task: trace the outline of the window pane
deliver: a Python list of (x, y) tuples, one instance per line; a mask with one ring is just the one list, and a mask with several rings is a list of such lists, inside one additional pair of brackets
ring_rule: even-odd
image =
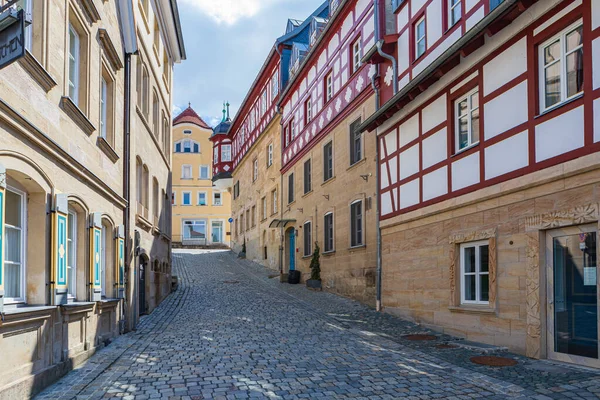
[(470, 97), (471, 103), (471, 109), (474, 109), (479, 107), (478, 96), (478, 92), (474, 92)]
[(5, 227), (5, 261), (12, 263), (21, 263), (21, 230), (6, 226)]
[(475, 247), (467, 247), (463, 249), (464, 255), (464, 273), (474, 273), (475, 271)]
[(466, 99), (458, 103), (458, 113), (459, 117), (462, 116), (466, 115), (468, 111), (468, 100)]
[(425, 45), (425, 40), (423, 39), (417, 43), (417, 56), (418, 56), (422, 55), (425, 51), (426, 50)]
[(15, 227), (21, 227), (21, 197), (19, 194), (6, 190), (5, 211), (5, 222), (7, 225), (11, 225)]
[(479, 247), (480, 255), (480, 272), (488, 272), (489, 270), (489, 247), (490, 246), (486, 245), (485, 246), (481, 246)]
[(580, 49), (568, 55), (566, 60), (567, 64), (567, 97), (570, 97), (576, 94), (581, 92), (583, 89), (583, 49)]
[(465, 300), (468, 301), (475, 301), (476, 299), (476, 276), (474, 275), (465, 275), (464, 278), (464, 286)]
[(459, 132), (459, 149), (466, 148), (469, 144), (468, 122), (468, 117), (464, 117), (459, 120), (459, 124), (458, 128)]
[(560, 42), (558, 39), (557, 41), (547, 46), (544, 50), (544, 55), (545, 65), (551, 64), (553, 62), (560, 59)]
[(425, 34), (425, 21), (421, 21), (417, 26), (417, 39), (421, 39)]
[(582, 30), (583, 28), (584, 27), (580, 26), (568, 34), (566, 36), (566, 51), (568, 52), (581, 45), (582, 45)]
[(483, 274), (485, 275), (480, 275), (480, 280), (481, 278), (480, 285), (481, 294), (480, 297), (480, 301), (489, 301), (489, 275), (487, 274)]
[(479, 123), (480, 125), (479, 109), (472, 111), (471, 118), (471, 125), (472, 133), (471, 144), (479, 141)]
[(5, 266), (5, 297), (10, 298), (21, 298), (21, 283), (20, 285), (21, 277), (21, 265), (7, 264)]
[(549, 107), (559, 102), (561, 98), (560, 87), (560, 74), (561, 64), (562, 63), (558, 62), (550, 66), (545, 69), (545, 106)]

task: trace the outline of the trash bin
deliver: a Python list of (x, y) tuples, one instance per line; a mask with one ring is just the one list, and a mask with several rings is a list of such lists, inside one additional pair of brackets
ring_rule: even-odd
[(300, 281), (301, 274), (300, 271), (296, 270), (290, 270), (288, 274), (288, 283), (291, 284), (298, 284)]

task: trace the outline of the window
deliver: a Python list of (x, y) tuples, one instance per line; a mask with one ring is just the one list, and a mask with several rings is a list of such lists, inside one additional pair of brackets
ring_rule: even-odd
[(273, 214), (277, 213), (278, 207), (277, 209), (278, 201), (277, 189), (274, 189), (272, 192), (272, 214)]
[(209, 178), (209, 166), (207, 165), (201, 165), (199, 168), (199, 179), (204, 180), (208, 180)]
[(190, 206), (191, 204), (191, 192), (182, 192), (183, 199), (182, 204), (182, 205), (186, 206)]
[(246, 212), (246, 231), (248, 231), (249, 230), (251, 226), (250, 217), (250, 209), (247, 209)]
[(311, 161), (310, 159), (304, 162), (304, 194), (305, 194), (309, 193), (312, 189), (311, 174)]
[(218, 147), (214, 147), (213, 154), (214, 152), (214, 164), (216, 164), (218, 163), (219, 155), (219, 149)]
[(504, 1), (502, 0), (490, 0), (490, 11), (491, 11), (501, 4)]
[(253, 164), (253, 174), (252, 178), (253, 182), (257, 180), (258, 176), (258, 159), (254, 159)]
[(193, 178), (192, 173), (192, 166), (190, 165), (182, 165), (182, 179), (191, 179)]
[(426, 21), (424, 15), (415, 25), (415, 30), (414, 28), (415, 36), (415, 59), (419, 58), (425, 53), (426, 49)]
[(216, 206), (221, 206), (222, 204), (221, 192), (215, 191), (213, 193), (213, 205)]
[(295, 121), (293, 118), (290, 122), (290, 125), (291, 137), (290, 141), (292, 141), (295, 139), (296, 135), (296, 128)]
[(312, 119), (312, 103), (311, 98), (308, 98), (305, 103), (305, 123), (306, 125), (310, 123)]
[(461, 287), (461, 303), (470, 304), (489, 304), (489, 241), (481, 241), (483, 242), (467, 243), (461, 244), (460, 249)]
[(263, 220), (267, 218), (267, 201), (266, 197), (263, 197), (261, 200), (261, 220)]
[(76, 272), (77, 250), (77, 213), (73, 210), (69, 209), (68, 215), (67, 238), (67, 268), (68, 290), (68, 298), (72, 299), (76, 297)]
[(451, 27), (455, 25), (461, 17), (462, 11), (462, 9), (461, 0), (448, 0), (448, 11), (449, 15), (448, 18), (449, 27)]
[(101, 260), (100, 265), (101, 291), (102, 298), (106, 297), (107, 279), (107, 269), (109, 265), (110, 256), (108, 247), (110, 239), (110, 227), (103, 223), (102, 222), (101, 235), (101, 241), (100, 256)]
[(274, 144), (270, 143), (267, 148), (267, 167), (270, 167), (273, 163), (273, 145)]
[(304, 242), (304, 256), (310, 256), (312, 253), (312, 237), (311, 226), (311, 222), (305, 222), (303, 226)]
[(392, 0), (392, 4), (393, 8), (394, 11), (398, 9), (399, 8), (402, 3), (403, 5), (404, 0)]
[(276, 70), (274, 75), (273, 76), (271, 83), (272, 88), (271, 89), (273, 98), (278, 95), (279, 89), (279, 74), (277, 70)]
[(256, 207), (254, 204), (252, 207), (252, 227), (255, 227), (256, 225)]
[(234, 199), (234, 200), (239, 197), (239, 181), (237, 181), (234, 185), (233, 193)]
[(333, 95), (333, 74), (331, 71), (327, 76), (326, 74), (325, 83), (325, 103), (329, 102), (332, 99)]
[(284, 147), (287, 147), (289, 144), (291, 140), (290, 139), (289, 132), (290, 134), (290, 128), (288, 124), (284, 129)]
[(101, 78), (101, 82), (100, 105), (101, 106), (100, 113), (100, 136), (105, 139), (107, 138), (107, 118), (108, 88), (108, 84), (104, 78)]
[(221, 150), (222, 154), (221, 153), (222, 160), (220, 161), (225, 162), (230, 162), (231, 160), (231, 145), (229, 144), (225, 144), (221, 146)]
[(192, 133), (192, 131), (190, 130), (185, 130), (184, 129), (183, 134), (187, 135), (191, 135)]
[(175, 192), (172, 192), (171, 195), (171, 205), (176, 205), (176, 197)]
[(142, 76), (142, 111), (144, 116), (146, 120), (148, 120), (149, 112), (149, 97), (150, 81), (149, 74), (147, 68), (143, 65)]
[(153, 128), (152, 133), (154, 134), (155, 138), (159, 138), (159, 103), (158, 96), (156, 92), (157, 91), (153, 91), (153, 99), (152, 118)]
[(202, 206), (206, 206), (207, 204), (207, 193), (205, 192), (198, 192), (198, 205)]
[(206, 240), (206, 220), (184, 220), (183, 223), (183, 240)]
[(333, 213), (327, 213), (324, 217), (324, 252), (330, 252), (334, 250), (334, 232), (333, 217)]
[(583, 92), (583, 27), (581, 21), (579, 21), (544, 43), (539, 47), (540, 67), (540, 104), (541, 112), (569, 100)]
[(79, 103), (79, 86), (80, 52), (80, 38), (78, 33), (75, 29), (72, 24), (69, 24), (69, 71), (68, 75), (69, 79), (69, 96), (74, 103), (78, 105)]
[(352, 48), (352, 73), (355, 73), (360, 68), (361, 64), (361, 59), (362, 55), (361, 54), (362, 50), (361, 45), (361, 38), (359, 38), (353, 43)]
[(261, 99), (261, 116), (262, 116), (266, 113), (267, 107), (267, 93), (266, 89), (262, 92)]
[(175, 146), (175, 153), (181, 153), (182, 147), (181, 143), (176, 143)]
[(288, 177), (288, 204), (293, 202), (294, 200), (294, 175), (292, 172)]
[(361, 133), (358, 128), (360, 125), (362, 119), (358, 119), (350, 125), (350, 165), (353, 165), (362, 159), (363, 155), (362, 154), (362, 137)]
[(333, 178), (333, 146), (332, 142), (328, 142), (323, 148), (323, 163), (324, 167), (323, 176), (323, 182)]
[(22, 302), (25, 300), (24, 292), (25, 272), (25, 250), (27, 250), (25, 220), (26, 222), (26, 197), (25, 193), (9, 187), (6, 191), (5, 206), (5, 257), (4, 262), (5, 268), (4, 275), (5, 303)]
[(183, 143), (183, 152), (186, 153), (191, 153), (192, 151), (192, 144), (191, 140), (185, 140), (181, 143)]
[(459, 151), (472, 145), (479, 141), (479, 96), (478, 89), (476, 88), (455, 102), (455, 120), (456, 142), (456, 151)]
[(351, 247), (360, 246), (364, 245), (363, 236), (363, 218), (362, 199), (351, 204)]

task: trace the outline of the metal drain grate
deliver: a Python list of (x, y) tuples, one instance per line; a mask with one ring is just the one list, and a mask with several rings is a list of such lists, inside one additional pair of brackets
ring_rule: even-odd
[(470, 361), (476, 364), (497, 367), (503, 367), (514, 366), (519, 363), (515, 360), (510, 358), (494, 356), (476, 356), (470, 358)]
[(414, 341), (430, 341), (435, 340), (438, 338), (437, 337), (433, 335), (423, 334), (414, 334), (410, 335), (406, 335), (402, 336), (402, 338), (407, 340)]

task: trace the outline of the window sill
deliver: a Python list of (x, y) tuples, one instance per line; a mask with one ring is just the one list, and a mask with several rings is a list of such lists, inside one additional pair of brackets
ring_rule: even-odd
[(66, 114), (89, 136), (97, 129), (95, 127), (87, 117), (80, 109), (72, 100), (69, 96), (62, 96), (61, 99), (61, 107)]
[(310, 255), (303, 255), (302, 258), (304, 260), (306, 259), (310, 259), (312, 256), (312, 254), (308, 254)]
[(336, 176), (332, 176), (332, 177), (328, 179), (321, 184), (321, 186), (324, 186), (330, 183), (331, 182), (335, 181)]
[(312, 188), (311, 190), (307, 192), (302, 195), (302, 198), (306, 198), (307, 197), (313, 193), (313, 192)]
[(3, 313), (4, 316), (23, 316), (24, 314), (37, 313), (48, 313), (56, 309), (56, 306), (30, 306), (23, 303), (13, 303), (11, 304), (5, 304), (5, 307)]
[(336, 250), (329, 250), (331, 251), (322, 252), (321, 255), (324, 256), (333, 256), (336, 252)]
[(47, 94), (51, 89), (57, 85), (57, 83), (48, 72), (36, 58), (28, 51), (26, 51), (24, 56), (19, 61), (24, 70), (30, 74), (30, 75)]
[(353, 164), (350, 165), (346, 170), (348, 171), (357, 167), (358, 166), (363, 164), (366, 163), (366, 157), (363, 157), (363, 158), (357, 161)]
[(535, 116), (534, 119), (536, 119), (542, 117), (555, 111), (560, 108), (578, 100), (582, 98), (583, 98), (584, 94), (583, 92), (571, 98), (560, 103), (554, 105)]
[(116, 152), (110, 144), (106, 139), (100, 136), (97, 139), (97, 145), (113, 163), (117, 163), (116, 162), (119, 158), (118, 154)]
[(453, 154), (452, 153), (451, 158), (454, 157), (458, 156), (480, 145), (480, 141), (477, 142), (472, 144), (464, 148), (457, 151)]
[(477, 306), (479, 305), (462, 305), (460, 306), (451, 306), (447, 308), (452, 312), (465, 313), (476, 314), (496, 314), (496, 310), (485, 305)]
[(366, 244), (361, 244), (363, 245), (353, 246), (349, 247), (348, 250), (350, 251), (354, 250), (358, 250), (365, 249), (366, 248)]

